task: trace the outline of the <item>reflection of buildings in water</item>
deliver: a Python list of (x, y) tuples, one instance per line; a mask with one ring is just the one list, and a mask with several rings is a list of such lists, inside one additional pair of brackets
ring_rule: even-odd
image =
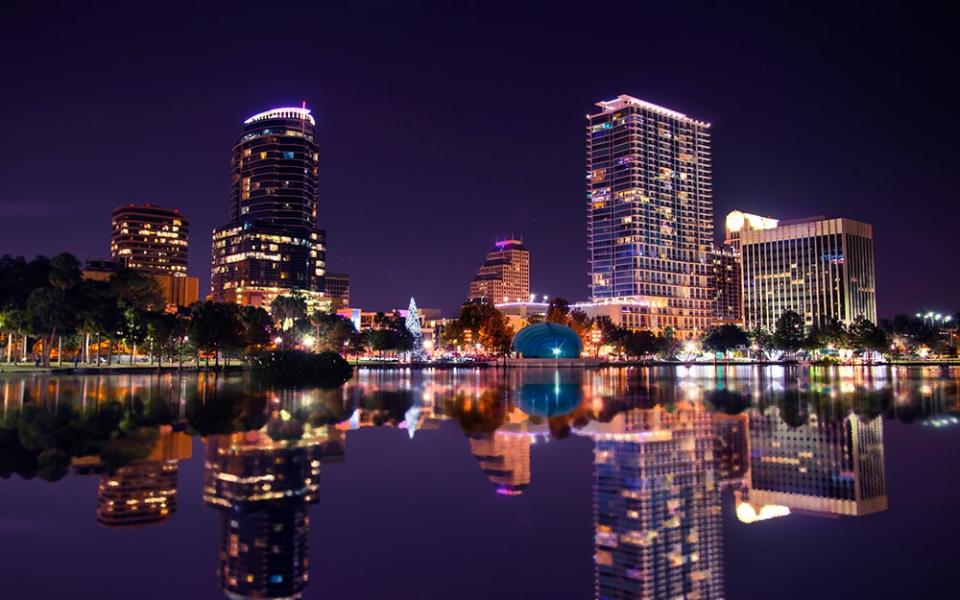
[(299, 598), (308, 581), (308, 543), (309, 519), (306, 508), (318, 500), (321, 462), (327, 450), (335, 457), (343, 455), (343, 445), (327, 438), (309, 438), (296, 442), (275, 442), (263, 430), (259, 431), (208, 437), (206, 450), (203, 495), (205, 503), (219, 509), (221, 516), (220, 585), (229, 598)]
[[(178, 461), (190, 458), (192, 451), (190, 436), (180, 432), (173, 432), (167, 425), (160, 429), (159, 437), (151, 453), (145, 460), (117, 468), (110, 472), (103, 474), (98, 485), (96, 517), (98, 522), (109, 527), (140, 526), (167, 520), (177, 509)], [(97, 467), (82, 459), (74, 462), (76, 467)]]
[(644, 598), (723, 598), (721, 498), (713, 463), (713, 437), (711, 417), (701, 404), (679, 403), (671, 413), (659, 408), (630, 410), (617, 416), (611, 424), (588, 434), (595, 439), (595, 596), (606, 600)]
[(714, 448), (713, 453), (716, 466), (717, 477), (720, 485), (724, 487), (741, 485), (748, 473), (749, 461), (749, 453), (748, 416), (746, 412), (736, 415), (727, 415), (723, 413), (716, 412), (711, 415), (714, 433)]
[[(791, 510), (818, 514), (858, 516), (887, 510), (883, 450), (883, 421), (878, 417), (866, 423), (853, 413), (843, 418), (823, 419), (811, 414), (808, 422), (794, 428), (784, 422), (777, 406), (762, 411), (752, 409), (749, 419), (750, 445), (750, 475), (747, 496), (740, 501), (748, 501), (754, 513), (760, 514), (763, 507), (785, 507)], [(747, 509), (738, 507), (738, 517), (742, 511), (749, 516)]]
[(531, 436), (526, 432), (526, 428), (507, 425), (492, 433), (476, 434), (469, 436), (470, 450), (491, 482), (496, 486), (497, 493), (503, 495), (521, 495), (531, 482)]

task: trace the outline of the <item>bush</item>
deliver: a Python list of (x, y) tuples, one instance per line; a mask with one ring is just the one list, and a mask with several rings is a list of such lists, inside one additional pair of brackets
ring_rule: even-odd
[(322, 352), (317, 354), (294, 350), (286, 350), (266, 353), (258, 356), (253, 363), (253, 369), (256, 374), (275, 383), (284, 384), (310, 384), (325, 388), (334, 388), (343, 384), (353, 376), (353, 367), (336, 352)]

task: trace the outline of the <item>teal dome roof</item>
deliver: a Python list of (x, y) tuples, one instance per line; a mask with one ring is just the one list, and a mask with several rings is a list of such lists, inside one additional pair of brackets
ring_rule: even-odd
[(577, 333), (567, 326), (555, 323), (539, 323), (526, 326), (517, 333), (513, 339), (512, 344), (513, 351), (525, 358), (579, 358), (582, 351), (582, 343)]

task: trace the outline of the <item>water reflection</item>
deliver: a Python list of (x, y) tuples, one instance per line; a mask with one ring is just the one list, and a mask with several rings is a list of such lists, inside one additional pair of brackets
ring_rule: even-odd
[(0, 379), (0, 476), (60, 480), (69, 473), (98, 477), (96, 520), (105, 527), (155, 526), (176, 517), (179, 462), (191, 459), (191, 436), (203, 438), (203, 501), (220, 515), (218, 582), (230, 598), (300, 598), (309, 581), (309, 507), (319, 501), (321, 468), (348, 468), (347, 437), (357, 429), (400, 428), (414, 441), (441, 427), (458, 427), (482, 475), (500, 496), (519, 496), (536, 485), (533, 446), (574, 436), (591, 441), (594, 449), (594, 586), (596, 598), (723, 598), (724, 592), (722, 512), (732, 509), (741, 523), (752, 524), (796, 514), (859, 517), (888, 509), (883, 442), (884, 419), (940, 427), (954, 423), (960, 409), (959, 372), (935, 369), (825, 369), (680, 367), (659, 369), (364, 371), (340, 390), (272, 388), (243, 377), (140, 375), (70, 377), (29, 376)]

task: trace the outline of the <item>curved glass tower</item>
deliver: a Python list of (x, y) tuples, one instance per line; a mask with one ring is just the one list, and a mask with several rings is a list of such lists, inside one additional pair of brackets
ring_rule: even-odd
[(277, 295), (300, 293), (309, 301), (317, 301), (322, 297), (325, 268), (325, 232), (317, 227), (318, 148), (315, 138), (315, 121), (307, 108), (277, 108), (254, 115), (245, 121), (241, 137), (233, 149), (231, 160), (232, 182), (228, 211), (229, 223), (214, 231), (211, 288), (212, 297), (219, 302), (234, 302), (246, 305), (268, 306)]

